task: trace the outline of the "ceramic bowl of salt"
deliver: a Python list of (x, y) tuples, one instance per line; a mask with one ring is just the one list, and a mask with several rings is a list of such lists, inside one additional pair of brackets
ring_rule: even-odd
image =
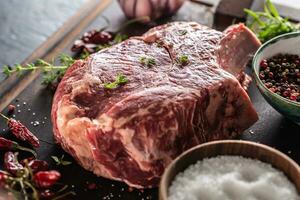
[(252, 142), (232, 140), (222, 140), (203, 144), (186, 151), (172, 162), (165, 171), (160, 182), (159, 195), (159, 200), (224, 200), (243, 199), (286, 200), (300, 200), (300, 166), (284, 154), (268, 146)]

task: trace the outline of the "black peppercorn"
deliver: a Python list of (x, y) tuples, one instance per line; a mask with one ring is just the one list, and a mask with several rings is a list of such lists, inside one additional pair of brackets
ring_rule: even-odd
[(298, 55), (286, 54), (278, 54), (268, 59), (263, 59), (260, 63), (260, 68), (259, 77), (267, 88), (272, 92), (294, 101), (300, 102), (300, 60)]

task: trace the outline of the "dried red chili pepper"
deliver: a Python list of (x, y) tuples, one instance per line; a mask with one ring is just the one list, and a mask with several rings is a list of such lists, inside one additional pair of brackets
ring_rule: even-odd
[(87, 36), (89, 37), (85, 37), (85, 36), (82, 38), (84, 42), (96, 44), (105, 44), (112, 40), (112, 34), (106, 31), (102, 31), (94, 30), (92, 31), (91, 31), (89, 35)]
[(7, 120), (7, 123), (9, 128), (14, 135), (19, 139), (23, 141), (25, 141), (29, 142), (32, 146), (37, 148), (40, 146), (38, 138), (27, 128), (19, 121), (16, 120), (12, 118), (9, 118), (4, 115), (0, 113), (1, 116)]
[(88, 189), (91, 190), (96, 190), (97, 188), (97, 187), (96, 183), (89, 183), (87, 186)]
[(8, 126), (9, 128), (15, 136), (19, 139), (24, 141), (28, 141), (32, 146), (37, 148), (40, 146), (38, 138), (24, 126), (21, 122), (11, 118), (8, 121)]
[(14, 175), (16, 175), (19, 171), (24, 169), (24, 167), (18, 162), (17, 153), (10, 152), (6, 152), (4, 156), (4, 168), (10, 173)]
[(16, 143), (12, 141), (4, 138), (2, 137), (0, 137), (0, 150), (14, 150), (16, 145), (13, 144)]
[(0, 188), (4, 187), (7, 183), (8, 177), (9, 177), (7, 173), (3, 171), (0, 171)]
[(28, 167), (30, 167), (33, 173), (36, 173), (40, 171), (45, 171), (49, 169), (49, 166), (47, 162), (42, 160), (32, 160), (28, 163)]
[(35, 152), (31, 149), (21, 146), (16, 142), (6, 139), (2, 137), (0, 137), (0, 150), (14, 150), (12, 151), (17, 150), (26, 151), (32, 153), (35, 157), (37, 156)]
[(98, 51), (102, 49), (118, 43), (128, 38), (127, 35), (117, 33), (117, 34), (110, 32), (93, 30), (87, 33), (80, 39), (75, 41), (72, 47), (71, 46), (71, 51), (74, 52), (78, 53), (81, 58), (82, 59), (86, 58), (89, 55)]
[(52, 170), (50, 171), (40, 171), (35, 174), (34, 175), (33, 179), (36, 185), (40, 188), (48, 188), (55, 184), (59, 179), (60, 179), (61, 175), (58, 171)]
[(85, 32), (82, 37), (78, 40), (76, 40), (71, 48), (71, 51), (75, 52), (79, 52), (85, 49), (89, 52), (91, 53), (95, 52), (95, 48), (100, 44), (102, 45), (104, 44), (108, 44), (108, 42), (112, 41), (113, 38), (112, 33), (106, 31), (100, 30), (90, 30), (92, 31)]

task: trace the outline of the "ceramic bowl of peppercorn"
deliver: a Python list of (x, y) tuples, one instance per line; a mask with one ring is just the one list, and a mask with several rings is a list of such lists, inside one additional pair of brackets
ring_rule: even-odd
[(298, 124), (300, 124), (300, 32), (294, 32), (292, 33), (284, 34), (274, 38), (265, 43), (259, 48), (254, 57), (252, 65), (254, 73), (254, 79), (261, 93), (267, 102), (274, 108), (283, 115)]

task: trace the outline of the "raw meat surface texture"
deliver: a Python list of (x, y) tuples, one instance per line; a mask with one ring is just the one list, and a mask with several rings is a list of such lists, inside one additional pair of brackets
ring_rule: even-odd
[[(55, 137), (58, 143), (80, 163), (85, 169), (93, 171), (96, 175), (125, 182), (131, 186), (139, 188), (147, 188), (156, 187), (164, 170), (173, 159), (184, 151), (196, 145), (213, 140), (233, 138), (252, 125), (259, 118), (256, 113), (245, 90), (249, 82), (249, 78), (244, 73), (244, 68), (250, 56), (256, 51), (260, 44), (254, 34), (242, 24), (235, 25), (222, 32), (217, 31), (193, 22), (174, 22), (153, 28), (140, 37), (133, 37), (119, 44), (102, 50), (90, 56), (86, 59), (77, 61), (69, 68), (58, 87), (53, 101), (52, 116)], [(104, 89), (104, 83), (113, 82), (118, 74), (123, 74), (130, 81), (114, 89)], [(141, 61), (141, 58), (154, 59), (155, 63), (151, 65)], [(187, 62), (182, 62), (182, 58), (187, 56)]]

